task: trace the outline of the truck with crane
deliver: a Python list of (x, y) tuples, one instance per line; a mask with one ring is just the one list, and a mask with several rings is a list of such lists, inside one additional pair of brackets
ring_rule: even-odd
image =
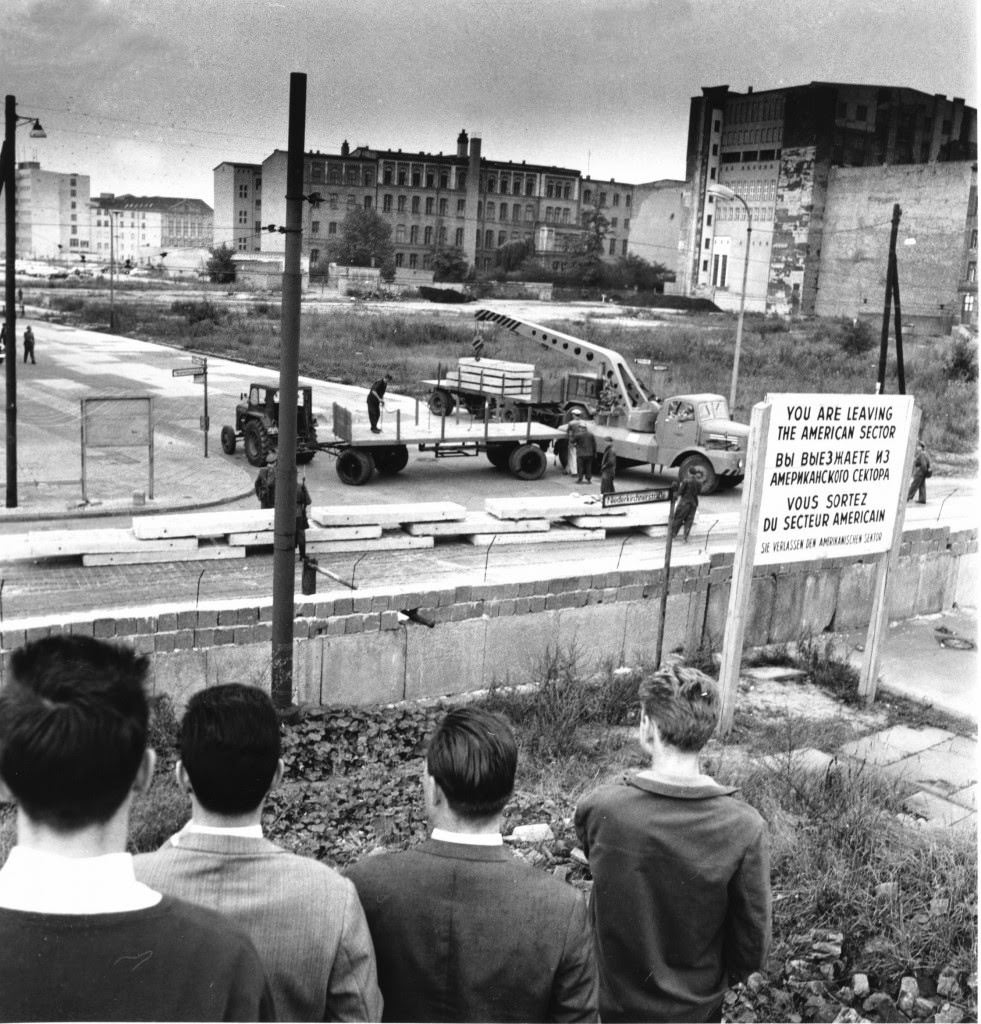
[[(585, 422), (600, 444), (607, 437), (612, 438), (618, 469), (648, 464), (655, 473), (664, 468), (677, 469), (680, 477), (693, 469), (701, 482), (703, 495), (739, 486), (745, 475), (749, 426), (732, 421), (725, 396), (711, 393), (680, 394), (661, 400), (647, 393), (625, 357), (611, 349), (486, 307), (474, 311), (477, 324), (495, 326), (588, 365), (596, 389), (585, 388), (577, 381), (577, 394), (596, 393), (596, 403), (574, 403), (577, 410), (593, 417)], [(555, 427), (556, 404), (527, 402), (527, 416)], [(603, 394), (608, 404), (604, 409)]]

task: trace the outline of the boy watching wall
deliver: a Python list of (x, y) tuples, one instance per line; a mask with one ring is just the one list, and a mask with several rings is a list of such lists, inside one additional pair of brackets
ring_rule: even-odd
[(756, 810), (732, 797), (736, 790), (724, 787), (700, 772), (699, 753), (716, 727), (720, 705), (715, 681), (696, 669), (671, 665), (640, 680), (640, 744), (651, 757), (651, 767), (630, 778), (625, 785), (602, 786), (586, 797), (576, 810), (576, 828), (595, 880), (590, 907), (600, 973), (600, 1014), (602, 1020), (718, 1021), (730, 975), (745, 975), (764, 967), (771, 936), (771, 903), (766, 825)]
[(261, 963), (249, 938), (217, 914), (161, 894), (136, 880), (126, 845), (131, 800), (150, 785), (156, 755), (147, 746), (148, 705), (143, 687), (148, 661), (127, 648), (80, 636), (52, 636), (20, 648), (11, 658), (11, 678), (0, 692), (0, 796), (17, 804), (17, 841), (0, 873), (0, 1020), (272, 1020), (275, 1012)]

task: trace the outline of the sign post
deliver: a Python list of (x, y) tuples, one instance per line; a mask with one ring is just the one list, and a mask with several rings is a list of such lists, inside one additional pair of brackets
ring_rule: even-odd
[(742, 541), (734, 561), (720, 679), (722, 706), (720, 729), (724, 735), (731, 726), (754, 565), (809, 561), (853, 555), (880, 556), (860, 692), (869, 701), (874, 694), (879, 641), (886, 612), (886, 591), (889, 568), (898, 554), (905, 495), (919, 419), (911, 396), (800, 394), (775, 394), (753, 408), (746, 480), (738, 534)]
[(203, 414), (199, 421), (200, 427), (204, 434), (204, 457), (208, 459), (208, 443), (210, 422), (208, 412), (208, 376), (207, 357), (191, 356), (194, 365), (187, 367), (172, 368), (172, 377), (192, 376), (195, 383), (202, 382), (204, 387), (203, 398)]

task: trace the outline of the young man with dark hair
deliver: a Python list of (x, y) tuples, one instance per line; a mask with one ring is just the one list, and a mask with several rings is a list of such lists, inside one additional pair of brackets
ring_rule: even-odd
[(512, 856), (504, 846), (500, 830), (503, 810), (513, 790), (518, 751), (513, 734), (503, 718), (474, 707), (451, 710), (438, 726), (428, 746), (422, 789), (433, 834), (427, 842), (405, 852), (369, 857), (348, 870), (363, 902), (378, 958), (379, 980), (385, 1001), (385, 1021), (596, 1021), (596, 975), (583, 898), (574, 888)]
[(143, 687), (148, 661), (128, 649), (81, 636), (50, 636), (13, 652), (8, 681), (0, 692), (0, 796), (17, 802), (17, 841), (0, 873), (0, 1020), (273, 1020), (273, 1003), (259, 957), (247, 936), (217, 914), (161, 894), (136, 880), (126, 842), (131, 800), (150, 785), (156, 755), (147, 746), (148, 706)]
[(771, 904), (766, 825), (754, 808), (732, 798), (735, 789), (722, 787), (699, 769), (699, 753), (718, 724), (719, 704), (715, 681), (698, 670), (671, 665), (641, 679), (639, 740), (652, 765), (629, 779), (626, 785), (603, 786), (586, 797), (576, 810), (576, 827), (594, 879), (590, 906), (599, 963), (601, 1020), (718, 1021), (730, 975), (745, 975), (764, 967), (771, 935)]
[(360, 1021), (381, 1019), (381, 1002), (371, 941), (354, 885), (329, 867), (310, 858), (295, 856), (262, 837), (261, 813), (268, 794), (279, 782), (283, 773), (279, 720), (269, 697), (256, 687), (230, 684), (207, 688), (191, 697), (180, 727), (180, 760), (175, 768), (179, 785), (190, 795), (192, 820), (157, 852), (135, 858), (137, 878), (165, 892), (223, 912), (250, 935), (262, 958), (281, 1018), (296, 1021)]

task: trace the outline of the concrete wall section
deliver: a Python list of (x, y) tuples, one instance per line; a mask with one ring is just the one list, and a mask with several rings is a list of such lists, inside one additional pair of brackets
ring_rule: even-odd
[[(294, 700), (305, 704), (384, 703), (472, 691), (492, 685), (527, 683), (549, 651), (577, 651), (580, 664), (594, 670), (605, 662), (634, 663), (654, 657), (665, 577), (662, 569), (591, 571), (580, 576), (540, 578), (526, 568), (505, 581), (435, 586), (425, 590), (375, 588), (298, 597), (295, 605)], [(179, 707), (198, 689), (232, 681), (270, 687), (271, 603), (267, 597), (250, 604), (219, 600), (192, 608), (176, 606), (134, 609), (112, 617), (81, 614), (67, 621), (54, 616), (3, 622), (1, 670), (6, 678), (11, 652), (26, 642), (63, 631), (126, 643), (150, 657), (152, 692), (169, 694)], [(836, 559), (761, 567), (753, 577), (745, 640), (747, 648), (863, 629), (869, 622), (875, 561)], [(900, 619), (975, 603), (978, 568), (977, 530), (950, 532), (946, 527), (905, 531), (888, 598), (890, 619)], [(666, 605), (663, 652), (721, 649), (726, 624), (733, 555), (726, 551), (706, 558), (687, 557), (671, 568)], [(408, 621), (402, 612), (415, 607), (436, 623), (432, 629)]]

